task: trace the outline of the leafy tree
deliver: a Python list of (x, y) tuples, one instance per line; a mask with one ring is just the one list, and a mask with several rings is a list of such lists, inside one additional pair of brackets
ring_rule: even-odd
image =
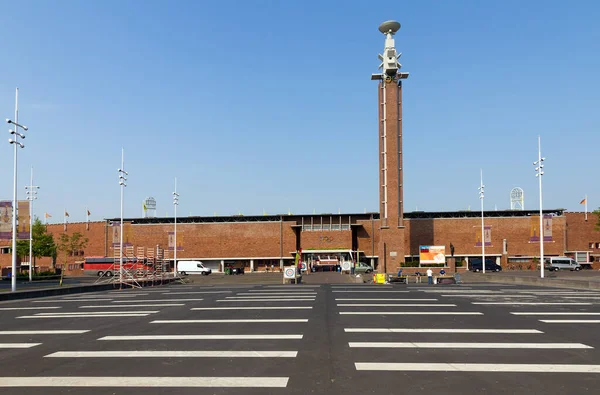
[(64, 253), (64, 263), (61, 271), (60, 286), (62, 286), (63, 278), (68, 255), (73, 255), (77, 251), (82, 250), (86, 248), (88, 242), (88, 238), (85, 238), (80, 232), (76, 232), (71, 235), (64, 233), (60, 234), (59, 239), (58, 246), (58, 250)]
[(594, 211), (593, 210), (593, 215), (594, 214), (598, 217), (597, 222), (595, 226), (595, 230), (598, 231), (600, 231), (600, 208), (599, 208)]
[[(56, 247), (52, 234), (47, 233), (46, 227), (37, 216), (33, 222), (32, 231), (32, 241), (33, 266), (35, 268), (36, 258), (45, 257), (53, 257), (53, 267), (55, 263)], [(22, 257), (29, 255), (29, 240), (17, 240), (17, 254)]]

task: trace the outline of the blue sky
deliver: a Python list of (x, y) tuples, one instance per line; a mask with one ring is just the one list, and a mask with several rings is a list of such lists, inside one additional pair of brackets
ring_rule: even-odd
[[(587, 193), (590, 209), (600, 206), (600, 186), (595, 155), (600, 142), (599, 3), (592, 1), (563, 2), (553, 1), (420, 1), (389, 7), (375, 7), (373, 2), (323, 1), (101, 1), (25, 1), (0, 3), (4, 23), (0, 75), (0, 108), (5, 118), (14, 116), (14, 87), (20, 88), (20, 120), (31, 128), (19, 156), (19, 198), (23, 199), (31, 165), (35, 166), (35, 183), (41, 187), (35, 213), (49, 212), (58, 223), (65, 207), (74, 221), (84, 221), (86, 205), (92, 213), (91, 221), (119, 216), (118, 169), (123, 146), (129, 179), (126, 190), (125, 217), (141, 216), (141, 201), (149, 195), (158, 199), (158, 216), (172, 215), (173, 177), (178, 177), (179, 215), (252, 215), (284, 213), (346, 213), (378, 210), (378, 158), (377, 87), (369, 75), (377, 71), (377, 54), (383, 50), (384, 38), (376, 29), (381, 21), (397, 18), (403, 25), (395, 40), (404, 70), (411, 73), (404, 86), (405, 210), (478, 210), (479, 169), (483, 167), (487, 209), (508, 209), (510, 190), (517, 185), (524, 189), (526, 209), (539, 208), (537, 182), (532, 162), (537, 159), (537, 136), (541, 134), (543, 155), (547, 158), (544, 179), (544, 207), (581, 211), (580, 201)], [(12, 199), (12, 146), (0, 144), (0, 199)]]

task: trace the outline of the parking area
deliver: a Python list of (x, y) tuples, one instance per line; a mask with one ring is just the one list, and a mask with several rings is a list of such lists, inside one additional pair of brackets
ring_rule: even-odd
[[(12, 394), (66, 394), (82, 386), (89, 395), (104, 394), (236, 394), (292, 393), (339, 394), (442, 393), (446, 394), (505, 393), (595, 393), (600, 371), (600, 341), (597, 335), (600, 324), (600, 292), (489, 284), (430, 286), (424, 284), (380, 285), (340, 283), (336, 284), (183, 284), (0, 303), (0, 362), (2, 369), (0, 391)], [(211, 276), (197, 276), (203, 281)]]

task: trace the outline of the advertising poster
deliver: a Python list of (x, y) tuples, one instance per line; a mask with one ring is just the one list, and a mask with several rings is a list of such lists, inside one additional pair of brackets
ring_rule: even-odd
[(0, 240), (10, 240), (12, 237), (12, 201), (0, 201)]
[[(485, 247), (486, 246), (491, 246), (492, 244), (492, 230), (491, 226), (484, 226)], [(474, 227), (475, 229), (475, 245), (476, 247), (480, 247), (482, 246), (481, 241), (481, 227)]]
[(445, 246), (420, 246), (419, 251), (420, 249), (420, 264), (441, 264), (445, 263)]
[[(536, 216), (531, 216), (530, 229), (530, 242), (539, 242), (541, 233), (539, 229), (540, 227), (540, 215)], [(553, 242), (552, 233), (552, 215), (543, 215), (543, 232), (544, 242)]]

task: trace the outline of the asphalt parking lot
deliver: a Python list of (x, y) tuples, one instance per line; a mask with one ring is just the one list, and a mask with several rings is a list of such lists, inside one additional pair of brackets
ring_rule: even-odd
[(435, 286), (417, 285), (315, 284), (297, 285), (173, 285), (0, 303), (0, 391), (4, 394), (135, 394), (328, 394), (441, 393), (445, 394), (512, 393), (577, 394), (596, 393), (600, 370), (600, 307), (600, 292), (490, 284)]

